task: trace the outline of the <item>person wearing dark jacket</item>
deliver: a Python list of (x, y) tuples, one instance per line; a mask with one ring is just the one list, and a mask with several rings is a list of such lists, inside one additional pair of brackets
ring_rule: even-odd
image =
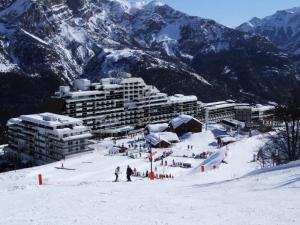
[(115, 177), (116, 175), (115, 182), (118, 182), (118, 178), (120, 173), (122, 173), (120, 171), (120, 167), (118, 166), (115, 171)]
[(133, 174), (133, 170), (131, 169), (129, 165), (128, 165), (126, 173), (127, 177), (127, 181), (129, 181), (130, 183), (131, 179), (131, 175)]

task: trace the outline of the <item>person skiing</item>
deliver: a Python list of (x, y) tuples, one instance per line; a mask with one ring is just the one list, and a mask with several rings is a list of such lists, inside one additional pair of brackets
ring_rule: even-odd
[(130, 182), (131, 180), (131, 175), (133, 174), (133, 170), (131, 169), (129, 165), (128, 165), (126, 173), (127, 177), (127, 181)]
[(116, 175), (115, 182), (118, 182), (118, 178), (120, 173), (120, 167), (118, 166), (115, 171), (115, 177)]

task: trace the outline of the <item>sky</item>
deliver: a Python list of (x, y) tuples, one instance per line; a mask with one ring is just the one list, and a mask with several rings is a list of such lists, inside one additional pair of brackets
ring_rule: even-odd
[[(289, 9), (297, 6), (300, 7), (300, 0), (160, 0), (163, 2), (171, 6), (176, 9), (184, 12), (190, 15), (199, 16), (205, 18), (213, 19), (220, 23), (230, 27), (236, 27), (242, 23), (247, 21), (254, 17), (262, 18), (266, 16), (274, 14), (278, 10)], [(134, 1), (140, 1), (138, 0), (131, 0)]]

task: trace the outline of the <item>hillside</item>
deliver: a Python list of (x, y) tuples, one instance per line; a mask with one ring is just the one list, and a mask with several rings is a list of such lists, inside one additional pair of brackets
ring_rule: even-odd
[[(179, 93), (196, 95), (203, 101), (223, 100), (227, 98), (260, 102), (270, 100), (274, 101), (287, 94), (291, 87), (298, 87), (296, 59), (278, 49), (269, 41), (262, 37), (248, 34), (226, 27), (211, 20), (187, 15), (157, 1), (148, 3), (132, 4), (125, 0), (45, 0), (41, 1), (29, 0), (7, 0), (1, 1), (0, 16), (0, 88), (8, 91), (0, 93), (0, 109), (2, 124), (8, 118), (16, 114), (29, 113), (43, 109), (41, 101), (45, 103), (53, 91), (60, 84), (68, 84), (78, 77), (88, 77), (93, 80), (111, 76), (123, 76), (125, 72), (144, 78), (147, 83), (155, 85), (162, 91), (170, 94)], [(23, 86), (30, 87), (30, 91), (20, 89), (20, 93), (15, 92), (14, 87)], [(44, 92), (37, 90), (50, 82), (49, 88), (44, 88)], [(24, 106), (13, 110), (21, 101)], [(12, 84), (14, 79), (18, 85)], [(5, 97), (9, 95), (9, 102)]]
[[(149, 161), (143, 158), (131, 159), (125, 156), (107, 156), (108, 147), (112, 145), (112, 141), (106, 140), (97, 144), (93, 153), (69, 159), (63, 162), (65, 167), (76, 169), (72, 171), (54, 169), (55, 165), (60, 167), (61, 162), (39, 167), (1, 174), (0, 181), (0, 207), (1, 213), (0, 224), (17, 225), (21, 223), (32, 224), (59, 224), (70, 225), (78, 224), (82, 225), (99, 224), (143, 224), (147, 225), (162, 224), (178, 224), (231, 225), (235, 224), (252, 225), (262, 224), (267, 225), (293, 225), (299, 224), (299, 184), (300, 162), (295, 162), (285, 166), (270, 169), (256, 170), (261, 167), (255, 162), (251, 162), (254, 154), (265, 141), (265, 135), (258, 135), (250, 138), (244, 137), (239, 141), (228, 146), (228, 156), (225, 161), (229, 164), (223, 164), (216, 170), (204, 173), (194, 169), (186, 169), (167, 167), (161, 167), (159, 161), (155, 165), (159, 170), (174, 174), (175, 179), (150, 181), (148, 179), (134, 178), (132, 183), (124, 182), (125, 174), (121, 174), (122, 181), (113, 184), (115, 166), (120, 165), (123, 172), (128, 164), (140, 170), (149, 169)], [(187, 154), (188, 150), (183, 147), (188, 144), (193, 144), (198, 152), (215, 149), (213, 143), (216, 129), (184, 138), (183, 142), (174, 147), (174, 154)], [(43, 176), (45, 185), (37, 186), (37, 176), (40, 172)], [(195, 166), (201, 161), (195, 161), (185, 158)], [(117, 144), (127, 143), (130, 139), (119, 140)]]
[(296, 7), (291, 9), (283, 10), (278, 11), (274, 14), (261, 19), (257, 18), (256, 17), (249, 21), (240, 25), (237, 29), (244, 32), (253, 33), (261, 35), (266, 37), (270, 40), (277, 46), (282, 49), (290, 53), (298, 55), (300, 54), (300, 24), (299, 20), (300, 16), (300, 7)]

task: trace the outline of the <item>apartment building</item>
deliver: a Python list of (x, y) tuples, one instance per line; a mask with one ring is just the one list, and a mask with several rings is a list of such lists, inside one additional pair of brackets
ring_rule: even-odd
[(214, 102), (210, 103), (206, 103), (198, 102), (198, 112), (197, 117), (200, 121), (205, 123), (207, 125), (211, 123), (219, 123), (224, 120), (237, 120), (245, 123), (245, 126), (249, 128), (253, 127), (257, 127), (262, 125), (273, 126), (275, 121), (274, 120), (274, 115), (275, 107), (271, 105), (251, 105), (247, 103), (238, 103), (232, 100), (225, 100), (227, 101)]
[(205, 124), (214, 123), (218, 123), (225, 119), (235, 119), (236, 117), (236, 107), (245, 106), (249, 106), (249, 104), (243, 103), (238, 103), (232, 100), (228, 100), (224, 101), (215, 102), (207, 103), (203, 103), (199, 102), (198, 119), (199, 117), (200, 121), (207, 123)]
[(77, 154), (89, 151), (88, 146), (88, 140), (92, 135), (87, 127), (83, 125), (81, 120), (51, 113), (40, 113), (42, 114), (24, 115), (17, 118), (12, 118), (7, 122), (8, 130), (8, 142), (7, 151), (9, 152), (9, 156), (12, 160), (25, 161), (30, 162), (34, 165), (38, 165), (64, 159)]
[(144, 126), (148, 124), (168, 122), (172, 119), (181, 114), (185, 114), (194, 116), (197, 112), (197, 96), (186, 96), (178, 94), (173, 96), (169, 96), (161, 92), (154, 86), (146, 85), (143, 79), (134, 77), (129, 77), (120, 79), (116, 78), (106, 78), (97, 83), (93, 83), (86, 79), (82, 79), (74, 81), (74, 91), (67, 86), (60, 87), (60, 89), (52, 98), (50, 105), (51, 111), (61, 114), (81, 119), (84, 121), (84, 124), (91, 128), (94, 133), (104, 135), (122, 133), (127, 132), (135, 128)]

